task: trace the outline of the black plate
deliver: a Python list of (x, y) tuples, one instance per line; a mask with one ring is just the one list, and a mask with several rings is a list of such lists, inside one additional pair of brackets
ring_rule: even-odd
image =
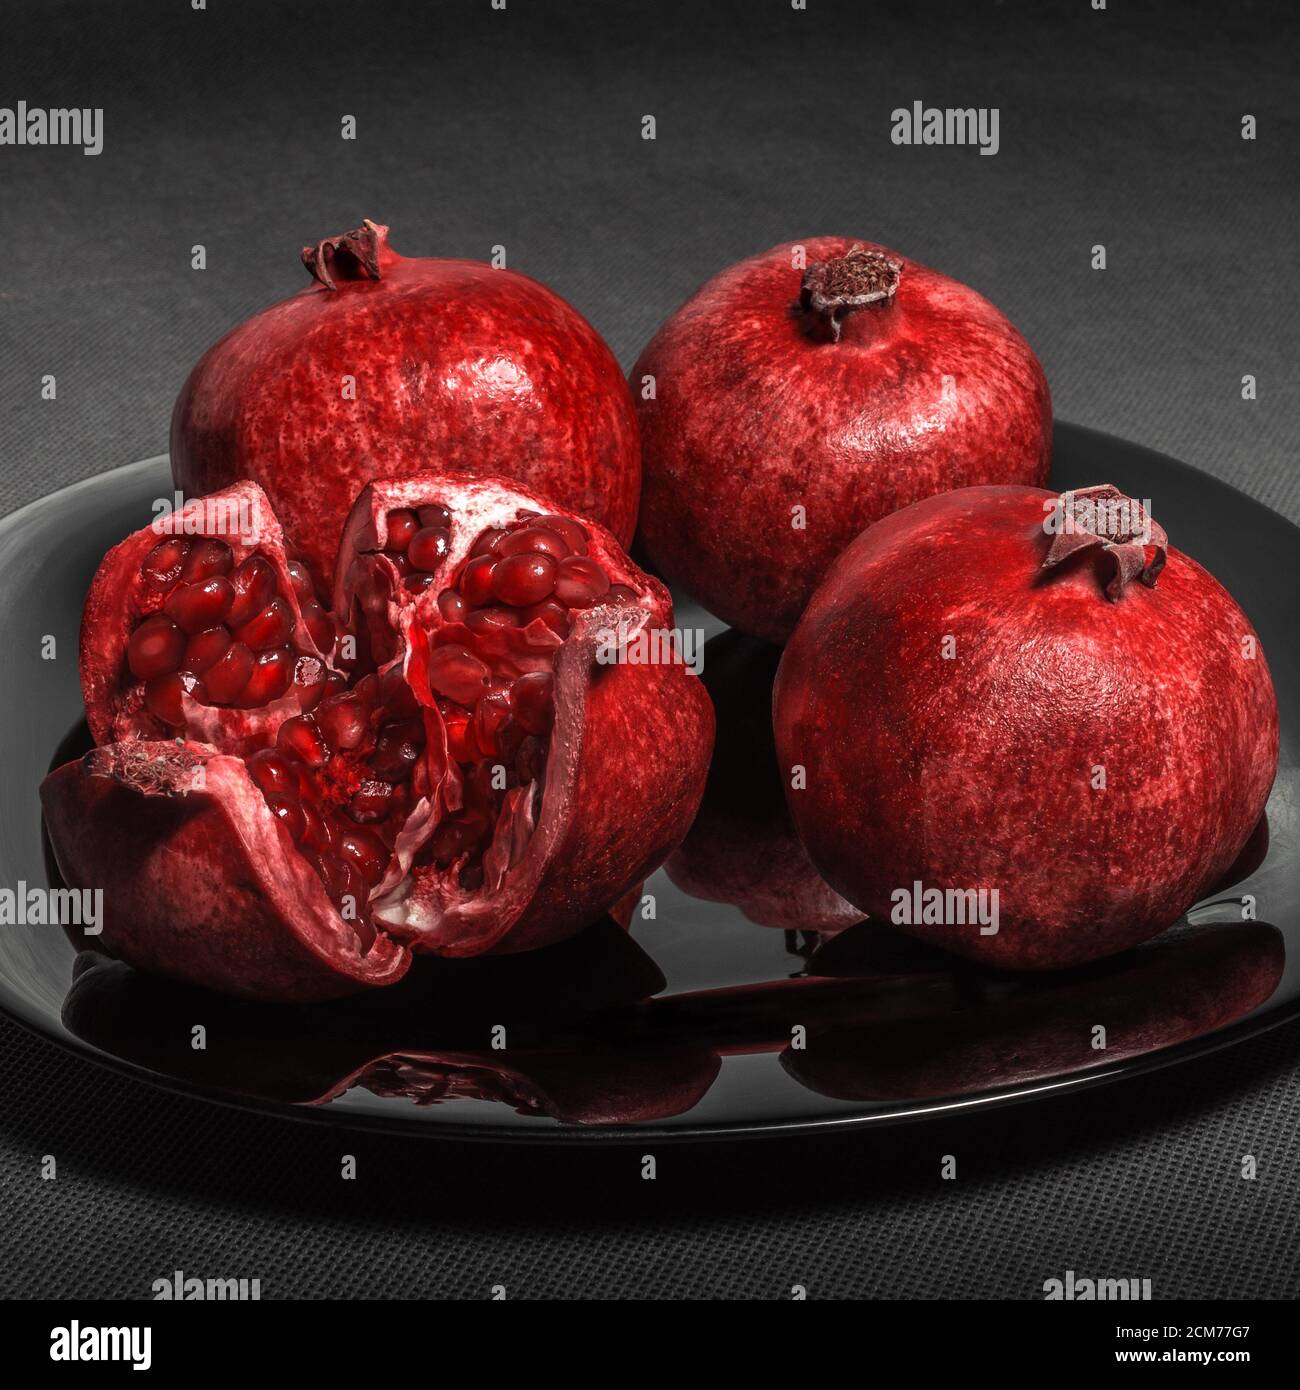
[[(1209, 567), (1240, 601), (1263, 637), (1282, 708), (1282, 765), (1263, 829), (1221, 891), (1158, 941), (1094, 967), (1030, 981), (979, 971), (861, 924), (820, 942), (795, 929), (808, 898), (788, 885), (746, 900), (759, 925), (734, 905), (687, 895), (661, 870), (647, 885), (658, 911), (627, 936), (610, 923), (543, 954), (494, 962), (426, 963), (395, 990), (315, 1009), (252, 1006), (149, 979), (73, 944), (58, 927), (0, 926), (0, 1009), (59, 1043), (151, 1082), (223, 1102), (313, 1119), (458, 1137), (541, 1140), (715, 1137), (911, 1120), (1104, 1082), (1210, 1051), (1287, 1020), (1300, 1009), (1300, 861), (1296, 853), (1300, 667), (1294, 642), (1300, 532), (1264, 507), (1188, 466), (1101, 434), (1065, 425), (1057, 427), (1054, 483), (1061, 488), (1107, 481), (1151, 503), (1174, 543)], [(6, 774), (0, 809), (0, 886), (57, 884), (42, 838), (36, 788), (49, 765), (78, 751), (84, 732), (75, 658), (81, 599), (102, 552), (148, 518), (152, 501), (172, 491), (165, 459), (146, 460), (60, 492), (0, 522), (0, 579), (7, 600), (0, 618), (0, 754)], [(717, 635), (722, 626), (686, 605), (679, 620)], [(736, 654), (744, 644), (728, 636), (709, 655)], [(747, 782), (739, 796), (751, 816), (758, 793)], [(1243, 896), (1252, 895), (1258, 920), (1242, 922)], [(1107, 1028), (1107, 1050), (1092, 1050), (1095, 1025)], [(207, 1049), (192, 1048), (194, 1025), (207, 1028)], [(493, 1027), (504, 1026), (506, 1050), (493, 1050)]]

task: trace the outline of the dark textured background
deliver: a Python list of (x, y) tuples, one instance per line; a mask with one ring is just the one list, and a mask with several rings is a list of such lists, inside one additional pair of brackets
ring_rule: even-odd
[[(399, 250), (485, 258), (493, 245), (578, 305), (628, 365), (655, 325), (702, 279), (733, 259), (793, 237), (841, 231), (885, 242), (975, 284), (1017, 322), (1045, 362), (1059, 416), (1125, 436), (1192, 462), (1298, 519), (1295, 224), (1294, 5), (1021, 4), (880, 5), (750, 0), (749, 4), (508, 2), (302, 4), (118, 0), (110, 6), (3, 1), (0, 104), (105, 106), (105, 152), (0, 148), (0, 468), (6, 511), (72, 480), (165, 448), (169, 406), (190, 362), (236, 320), (303, 283), (297, 247), (370, 216), (390, 223)], [(261, 1278), (265, 1296), (482, 1296), (499, 1281), (515, 1296), (781, 1296), (798, 1281), (814, 1296), (1031, 1297), (1063, 1271), (1152, 1278), (1157, 1297), (1294, 1297), (1300, 1290), (1296, 1025), (1191, 1066), (1107, 1090), (963, 1121), (854, 1138), (661, 1151), (659, 1181), (640, 1181), (637, 1150), (548, 1154), (346, 1136), (208, 1107), (118, 1079), (0, 1022), (0, 1176), (5, 1210), (0, 1293), (138, 1297), (170, 1269)], [(912, 102), (1001, 108), (1001, 152), (892, 146), (888, 112)], [(359, 1155), (359, 1181), (338, 1181), (342, 1151)], [(59, 1158), (58, 1183), (39, 1181), (39, 1155)], [(941, 1154), (958, 1156), (959, 1181), (938, 1181)], [(355, 144), (338, 139), (342, 113), (359, 118)], [(1258, 1156), (1258, 1180), (1237, 1176), (1242, 1153)], [(1258, 376), (1259, 400), (1240, 400), (1241, 375)], [(1259, 140), (1239, 139), (1244, 112), (1258, 116)], [(657, 142), (639, 139), (642, 114), (658, 117)], [(208, 270), (189, 270), (192, 244), (208, 247)], [(1109, 270), (1088, 268), (1096, 242), (1108, 246)], [(43, 374), (57, 375), (57, 401), (39, 400)]]

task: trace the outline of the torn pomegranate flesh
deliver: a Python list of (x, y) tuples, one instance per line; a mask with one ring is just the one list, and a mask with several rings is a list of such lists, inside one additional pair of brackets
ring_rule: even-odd
[(278, 729), (275, 748), (258, 751), (247, 760), (248, 771), (272, 810), (322, 881), (328, 895), (352, 920), (366, 949), (374, 942), (374, 930), (368, 910), (369, 895), (387, 871), (396, 839), (417, 799), (425, 794), (421, 761), (427, 740), (421, 711), (398, 666), (380, 675), (372, 673), (362, 678), (353, 689), (325, 696), (313, 711), (286, 720)]
[[(554, 638), (569, 635), (572, 609), (589, 607), (603, 599), (626, 601), (637, 597), (627, 586), (612, 586), (604, 569), (588, 555), (590, 533), (573, 519), (521, 511), (513, 523), (485, 530), (436, 602), (445, 625), (462, 625), (464, 636), (442, 629), (428, 656), (428, 677), (446, 732), (448, 750), (463, 779), (463, 806), (440, 823), (416, 861), (455, 875), (458, 886), (470, 892), (483, 886), (483, 860), (504, 811), (530, 808), (538, 815), (548, 744), (554, 716), (553, 677)], [(387, 557), (396, 565), (409, 592), (430, 589), (449, 549), (451, 517), (444, 507), (432, 506), (418, 510), (398, 509), (387, 514)], [(546, 625), (540, 641), (527, 647), (529, 669), (523, 670), (490, 638), (504, 630), (525, 629), (535, 622)]]
[[(153, 548), (140, 566), (144, 605), (149, 610), (130, 634), (126, 651), (127, 683), (141, 683), (144, 706), (159, 720), (174, 728), (184, 727), (183, 696), (210, 705), (252, 709), (280, 698), (297, 682), (300, 698), (307, 704), (326, 690), (326, 672), (320, 660), (295, 648), (293, 614), (271, 562), (254, 552), (235, 567), (233, 549), (219, 538), (168, 537)], [(320, 651), (329, 653), (335, 641), (333, 621), (317, 600), (305, 568), (293, 560), (287, 566), (299, 598), (303, 620)]]

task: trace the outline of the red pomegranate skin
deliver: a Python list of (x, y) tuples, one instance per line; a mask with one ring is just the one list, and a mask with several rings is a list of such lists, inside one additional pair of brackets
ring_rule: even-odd
[[(787, 638), (817, 584), (835, 557), (863, 528), (893, 511), (933, 494), (976, 484), (1046, 484), (1050, 459), (1051, 409), (1047, 382), (1035, 355), (1015, 327), (977, 292), (941, 273), (872, 243), (841, 237), (821, 237), (780, 245), (720, 272), (670, 317), (645, 348), (630, 375), (642, 438), (643, 478), (639, 538), (654, 566), (732, 626), (774, 642)], [(844, 312), (837, 342), (824, 314), (798, 310), (804, 273), (796, 261), (801, 248), (808, 265), (835, 264), (856, 246), (899, 265), (895, 296)], [(804, 528), (791, 524), (795, 507), (806, 508)], [(654, 377), (654, 398), (646, 399), (645, 378)]]
[[(811, 857), (834, 888), (880, 923), (890, 926), (896, 889), (999, 890), (999, 931), (981, 936), (978, 925), (891, 923), (911, 935), (992, 965), (1032, 971), (1065, 966), (1115, 953), (1163, 931), (1212, 887), (1239, 856), (1264, 810), (1278, 760), (1278, 709), (1267, 664), (1246, 615), (1211, 574), (1172, 546), (1153, 585), (1130, 582), (1113, 602), (1107, 595), (1119, 558), (1094, 544), (1049, 570), (1044, 516), (1054, 494), (1035, 488), (981, 486), (916, 503), (864, 531), (828, 572), (783, 654), (774, 696), (775, 733), (792, 815)], [(804, 790), (790, 781), (797, 767), (807, 770)]]
[(617, 361), (593, 327), (556, 293), (524, 275), (475, 261), (401, 257), (387, 245), (387, 227), (370, 224), (303, 254), (317, 281), (236, 327), (203, 355), (181, 390), (171, 420), (171, 458), (175, 483), (188, 495), (205, 494), (245, 479), (258, 483), (271, 499), (291, 549), (306, 560), (323, 596), (330, 592), (338, 537), (355, 496), (366, 482), (430, 471), (506, 474), (563, 507), (603, 523), (626, 546), (635, 527), (640, 479), (639, 445), (633, 407)]
[[(40, 797), (61, 873), (68, 884), (104, 890), (104, 928), (95, 945), (141, 969), (251, 1000), (314, 1002), (397, 982), (410, 966), (410, 952), (381, 934), (367, 946), (341, 917), (303, 857), (285, 850), (287, 837), (247, 775), (244, 761), (199, 744), (134, 741), (101, 747), (51, 773), (42, 784)], [(194, 775), (202, 768), (201, 789)]]

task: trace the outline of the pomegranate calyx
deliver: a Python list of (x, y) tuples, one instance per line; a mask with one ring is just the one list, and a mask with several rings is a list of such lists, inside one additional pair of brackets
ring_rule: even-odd
[(817, 315), (829, 328), (832, 341), (838, 342), (841, 338), (843, 317), (854, 310), (872, 304), (890, 305), (896, 295), (903, 267), (902, 262), (881, 252), (855, 244), (843, 256), (809, 265), (803, 275), (799, 303), (801, 310)]
[[(1167, 559), (1168, 536), (1138, 500), (1123, 495), (1114, 485), (1106, 484), (1062, 492), (1049, 519), (1054, 534), (1041, 568), (1050, 569), (1084, 548), (1098, 546), (1115, 558), (1115, 573), (1104, 589), (1109, 601), (1117, 601), (1135, 577), (1148, 587), (1154, 587)], [(1155, 550), (1148, 560), (1148, 546)]]
[(381, 253), (387, 251), (388, 226), (365, 219), (362, 226), (346, 233), (323, 239), (314, 246), (303, 247), (301, 254), (303, 264), (317, 281), (329, 290), (337, 290), (336, 277), (349, 281), (365, 279), (377, 281), (382, 278)]

